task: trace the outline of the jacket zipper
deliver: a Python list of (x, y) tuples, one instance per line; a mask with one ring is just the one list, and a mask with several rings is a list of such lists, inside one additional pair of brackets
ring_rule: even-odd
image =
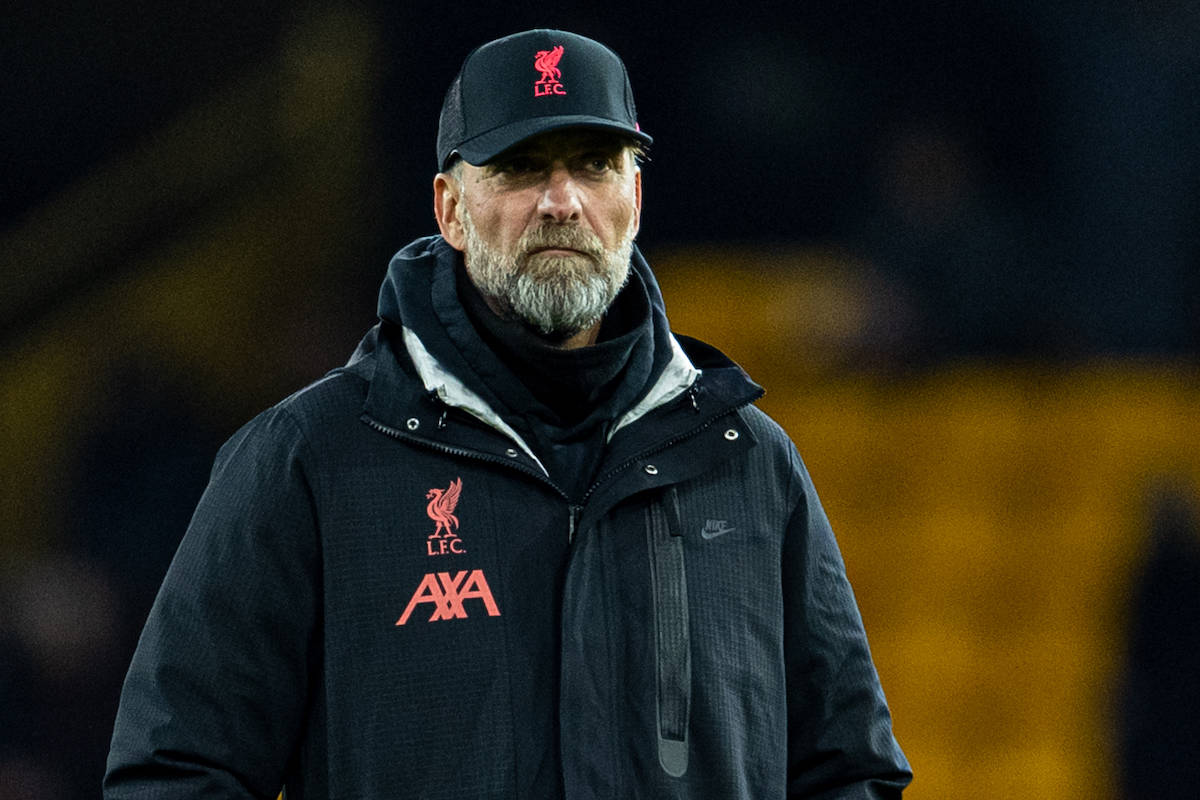
[(434, 442), (427, 439), (416, 439), (396, 429), (378, 422), (364, 415), (363, 420), (370, 427), (375, 430), (398, 440), (414, 443), (446, 454), (475, 459), (508, 467), (527, 474), (540, 480), (566, 499), (566, 494), (543, 473), (532, 469), (518, 462), (510, 461), (478, 451), (454, 447)]
[(675, 487), (670, 487), (659, 502), (653, 503), (646, 508), (647, 539), (654, 611), (657, 716), (657, 748), (659, 764), (668, 775), (678, 778), (685, 774), (688, 766), (688, 732), (691, 686), (690, 635), (685, 561)]
[(582, 511), (582, 505), (571, 504), (569, 507), (569, 515), (568, 544), (572, 543), (574, 538), (578, 521)]
[(697, 435), (713, 425), (717, 420), (750, 404), (753, 400), (733, 407), (722, 413), (718, 413), (698, 426), (643, 451), (621, 463), (595, 481), (585, 494), (583, 498), (583, 505), (593, 493), (601, 484), (642, 460), (669, 449), (678, 444)]
[[(646, 507), (646, 522), (654, 614), (658, 761), (665, 773), (676, 778), (682, 777), (688, 769), (688, 734), (691, 694), (691, 655), (686, 572), (676, 489), (670, 485), (661, 500)], [(395, 439), (419, 444), (439, 452), (507, 466), (539, 479), (568, 501), (568, 543), (572, 545), (585, 504), (599, 486), (640, 461), (671, 448), (711, 427), (720, 418), (748, 403), (713, 416), (699, 425), (641, 452), (608, 471), (590, 486), (580, 504), (570, 503), (570, 498), (544, 474), (485, 453), (414, 438), (365, 416), (364, 420), (370, 427)], [(694, 391), (686, 395), (696, 407)]]
[[(593, 482), (584, 495), (579, 505), (572, 505), (567, 542), (572, 542), (577, 529), (579, 518), (589, 498), (602, 484), (642, 460), (669, 449), (677, 444), (695, 436), (715, 424), (717, 420), (748, 405), (762, 393), (755, 398), (731, 408), (724, 412), (716, 414), (699, 425), (637, 454), (618, 465)], [(694, 408), (698, 411), (694, 387), (685, 394)]]
[(423, 439), (415, 439), (396, 429), (364, 416), (363, 419), (369, 427), (392, 438), (421, 445), (436, 451), (460, 457), (471, 458), (512, 468), (539, 479), (568, 501), (568, 530), (567, 534), (568, 544), (572, 543), (582, 509), (581, 505), (570, 504), (567, 495), (543, 473), (528, 468), (522, 464), (504, 460), (482, 452), (453, 447)]

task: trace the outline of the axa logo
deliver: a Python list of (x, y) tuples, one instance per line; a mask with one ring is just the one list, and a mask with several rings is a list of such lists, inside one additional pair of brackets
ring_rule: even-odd
[(565, 95), (566, 91), (560, 79), (562, 75), (558, 65), (563, 55), (564, 49), (562, 45), (558, 45), (549, 50), (538, 50), (535, 59), (535, 67), (541, 74), (541, 78), (534, 83), (535, 96), (540, 97), (550, 95)]
[(488, 616), (500, 616), (500, 611), (482, 570), (477, 569), (469, 571), (463, 570), (456, 573), (442, 572), (426, 574), (397, 622), (396, 626), (405, 626), (418, 605), (432, 604), (433, 609), (428, 621), (432, 622), (455, 619), (466, 619), (468, 615), (464, 601), (475, 600), (480, 601)]
[(462, 479), (460, 477), (450, 483), (446, 489), (432, 488), (425, 495), (428, 502), (426, 510), (429, 517), (435, 524), (435, 531), (427, 537), (427, 553), (430, 557), (449, 553), (462, 554), (466, 552), (461, 540), (455, 532), (460, 524), (455, 512), (462, 490)]

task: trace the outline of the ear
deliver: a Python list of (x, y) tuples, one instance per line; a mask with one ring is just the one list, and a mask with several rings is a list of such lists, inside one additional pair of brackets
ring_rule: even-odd
[(642, 171), (636, 168), (635, 175), (635, 212), (634, 231), (635, 237), (640, 228), (640, 222), (642, 207)]
[(461, 198), (461, 187), (453, 177), (446, 173), (438, 173), (433, 180), (435, 216), (441, 235), (451, 246), (460, 251), (465, 251), (465, 236), (459, 215), (458, 208)]

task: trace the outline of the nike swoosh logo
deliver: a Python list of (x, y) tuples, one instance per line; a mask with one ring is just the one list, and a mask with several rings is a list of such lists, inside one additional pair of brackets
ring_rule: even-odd
[(702, 529), (701, 534), (704, 539), (709, 540), (718, 537), (736, 530), (736, 528), (730, 527), (729, 528), (717, 529), (719, 530)]

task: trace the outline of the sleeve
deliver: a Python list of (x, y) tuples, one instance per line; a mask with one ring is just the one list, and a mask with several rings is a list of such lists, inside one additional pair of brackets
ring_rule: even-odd
[(279, 410), (264, 414), (237, 433), (219, 452), (209, 483), (170, 567), (146, 623), (124, 683), (104, 780), (105, 800), (136, 798), (275, 798), (283, 782), (286, 766), (299, 738), (308, 702), (319, 596), (319, 558), (313, 496), (303, 468), (304, 440), (296, 422)]
[(783, 547), (784, 627), (784, 651), (787, 673), (788, 763), (788, 797), (810, 800), (881, 800), (900, 797), (912, 776), (908, 762), (893, 735), (891, 718), (871, 656), (860, 615), (835, 538), (806, 470), (796, 455), (801, 494), (790, 520)]

